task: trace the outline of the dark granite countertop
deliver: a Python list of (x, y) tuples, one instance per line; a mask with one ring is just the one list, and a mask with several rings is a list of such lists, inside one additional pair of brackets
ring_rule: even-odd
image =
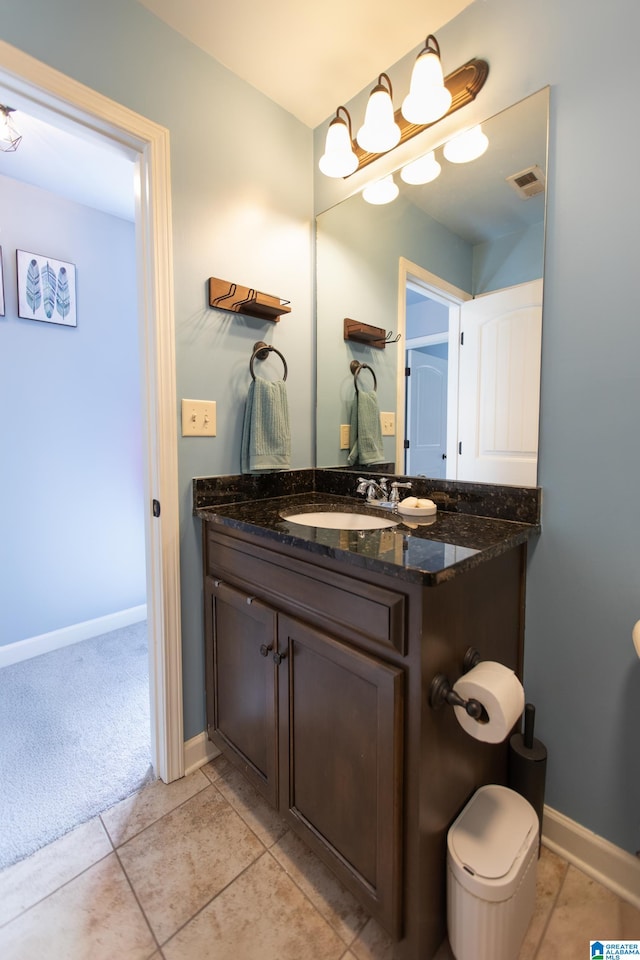
[[(540, 531), (539, 521), (527, 522), (464, 512), (457, 500), (455, 510), (439, 508), (436, 516), (419, 523), (383, 509), (369, 507), (354, 497), (312, 489), (304, 490), (306, 483), (295, 482), (286, 495), (261, 497), (258, 490), (251, 489), (252, 499), (246, 499), (245, 491), (215, 482), (224, 478), (201, 478), (194, 482), (194, 516), (223, 526), (256, 535), (267, 541), (302, 549), (312, 554), (340, 560), (349, 565), (387, 574), (427, 585), (436, 585), (525, 542)], [(342, 511), (347, 505), (351, 511), (383, 516), (401, 521), (394, 528), (361, 531), (318, 528), (288, 521), (285, 514), (320, 509)], [(207, 497), (201, 496), (208, 480)]]

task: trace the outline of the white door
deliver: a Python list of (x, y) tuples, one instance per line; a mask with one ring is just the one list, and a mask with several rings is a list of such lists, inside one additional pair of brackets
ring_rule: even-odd
[(537, 467), (542, 313), (542, 279), (478, 297), (462, 305), (462, 338), (459, 361), (459, 428), (458, 475), (474, 481), (530, 486), (537, 485)]
[(411, 371), (407, 379), (407, 435), (409, 446), (406, 452), (406, 474), (438, 478), (446, 478), (448, 361), (418, 348), (406, 350), (407, 366)]

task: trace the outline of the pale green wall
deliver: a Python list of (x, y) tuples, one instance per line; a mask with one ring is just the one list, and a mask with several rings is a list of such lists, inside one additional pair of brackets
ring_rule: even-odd
[[(6, 176), (0, 176), (0, 243), (4, 268), (5, 316), (0, 317), (0, 406), (6, 413), (0, 420), (0, 447), (3, 464), (0, 474), (0, 647), (146, 603), (143, 462), (134, 227), (132, 223)], [(16, 249), (74, 263), (76, 271), (77, 327), (45, 322), (18, 316)], [(36, 601), (25, 593), (34, 587), (34, 566), (45, 573), (38, 584)], [(86, 536), (94, 521), (100, 530), (98, 537)], [(37, 504), (36, 509), (19, 509), (28, 499)]]
[(509, 235), (490, 242), (476, 245), (473, 249), (473, 270), (472, 291), (475, 296), (540, 278), (543, 274), (544, 224), (540, 222), (516, 234)]
[[(479, 120), (550, 84), (550, 143), (543, 321), (541, 422), (539, 481), (543, 489), (543, 534), (531, 554), (527, 595), (526, 696), (537, 705), (537, 734), (548, 746), (547, 802), (562, 813), (632, 853), (640, 849), (640, 663), (631, 647), (631, 628), (640, 615), (640, 498), (637, 494), (640, 473), (639, 380), (640, 330), (637, 307), (638, 236), (640, 131), (637, 118), (637, 41), (640, 30), (640, 4), (635, 0), (611, 0), (598, 16), (587, 15), (583, 0), (541, 0), (534, 7), (526, 0), (478, 0), (438, 33), (446, 73), (474, 56), (485, 58), (491, 67), (487, 83), (466, 116)], [(316, 173), (316, 210), (324, 210), (358, 185), (329, 180)], [(422, 38), (416, 38), (416, 51), (388, 71), (395, 89), (404, 89)], [(320, 155), (326, 125), (316, 131), (316, 156)], [(354, 116), (362, 116), (366, 89), (353, 106)]]
[[(311, 466), (314, 449), (312, 301), (312, 134), (306, 127), (158, 20), (134, 0), (0, 0), (0, 38), (169, 129), (171, 142), (177, 381), (178, 405), (181, 397), (217, 400), (218, 436), (214, 439), (179, 438), (180, 530), (185, 738), (199, 734), (205, 726), (200, 523), (192, 518), (191, 483), (192, 476), (239, 472), (242, 407), (250, 379), (248, 366), (253, 343), (262, 338), (282, 351), (288, 360), (292, 427), (292, 466)], [(206, 279), (213, 275), (259, 288), (291, 300), (292, 313), (277, 324), (241, 318), (210, 310), (206, 305)]]

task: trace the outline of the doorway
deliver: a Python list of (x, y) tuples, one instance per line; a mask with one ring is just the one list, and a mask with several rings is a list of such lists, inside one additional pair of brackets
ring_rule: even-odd
[(0, 40), (0, 84), (11, 93), (12, 106), (47, 115), (49, 122), (82, 131), (85, 136), (100, 137), (128, 148), (136, 162), (136, 253), (143, 406), (143, 446), (145, 506), (145, 542), (151, 719), (151, 756), (155, 774), (167, 783), (184, 775), (179, 570), (179, 524), (178, 507), (174, 317), (173, 306), (169, 145), (169, 131), (37, 61)]
[(437, 478), (446, 478), (448, 411), (449, 306), (430, 298), (420, 284), (410, 281), (406, 287), (405, 391), (406, 433), (404, 474)]
[[(406, 361), (406, 351), (398, 351), (396, 471), (463, 481), (532, 486), (537, 483), (537, 464), (543, 283), (541, 278), (473, 297), (407, 260), (400, 257), (398, 297), (398, 329), (409, 348), (429, 347), (432, 352), (441, 352), (443, 362), (438, 369), (434, 359), (421, 357), (415, 389), (408, 386), (414, 375), (405, 376), (416, 354)], [(411, 309), (417, 304), (423, 325), (412, 324)], [(419, 458), (411, 458), (412, 439)], [(443, 377), (447, 376), (445, 413)], [(440, 319), (427, 321), (430, 313)]]
[(405, 351), (398, 351), (398, 371), (396, 471), (403, 474), (448, 479), (457, 479), (458, 390), (459, 337), (461, 304), (471, 296), (403, 257), (399, 260), (398, 330), (405, 345)]

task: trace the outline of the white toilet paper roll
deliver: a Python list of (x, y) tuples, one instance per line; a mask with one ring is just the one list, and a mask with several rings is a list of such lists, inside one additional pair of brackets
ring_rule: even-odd
[(469, 716), (463, 707), (454, 706), (454, 710), (460, 726), (471, 736), (480, 741), (491, 743), (503, 742), (524, 710), (524, 690), (514, 672), (500, 663), (489, 661), (482, 661), (454, 683), (453, 690), (465, 700), (473, 698), (480, 702), (488, 715), (488, 721), (477, 720)]

